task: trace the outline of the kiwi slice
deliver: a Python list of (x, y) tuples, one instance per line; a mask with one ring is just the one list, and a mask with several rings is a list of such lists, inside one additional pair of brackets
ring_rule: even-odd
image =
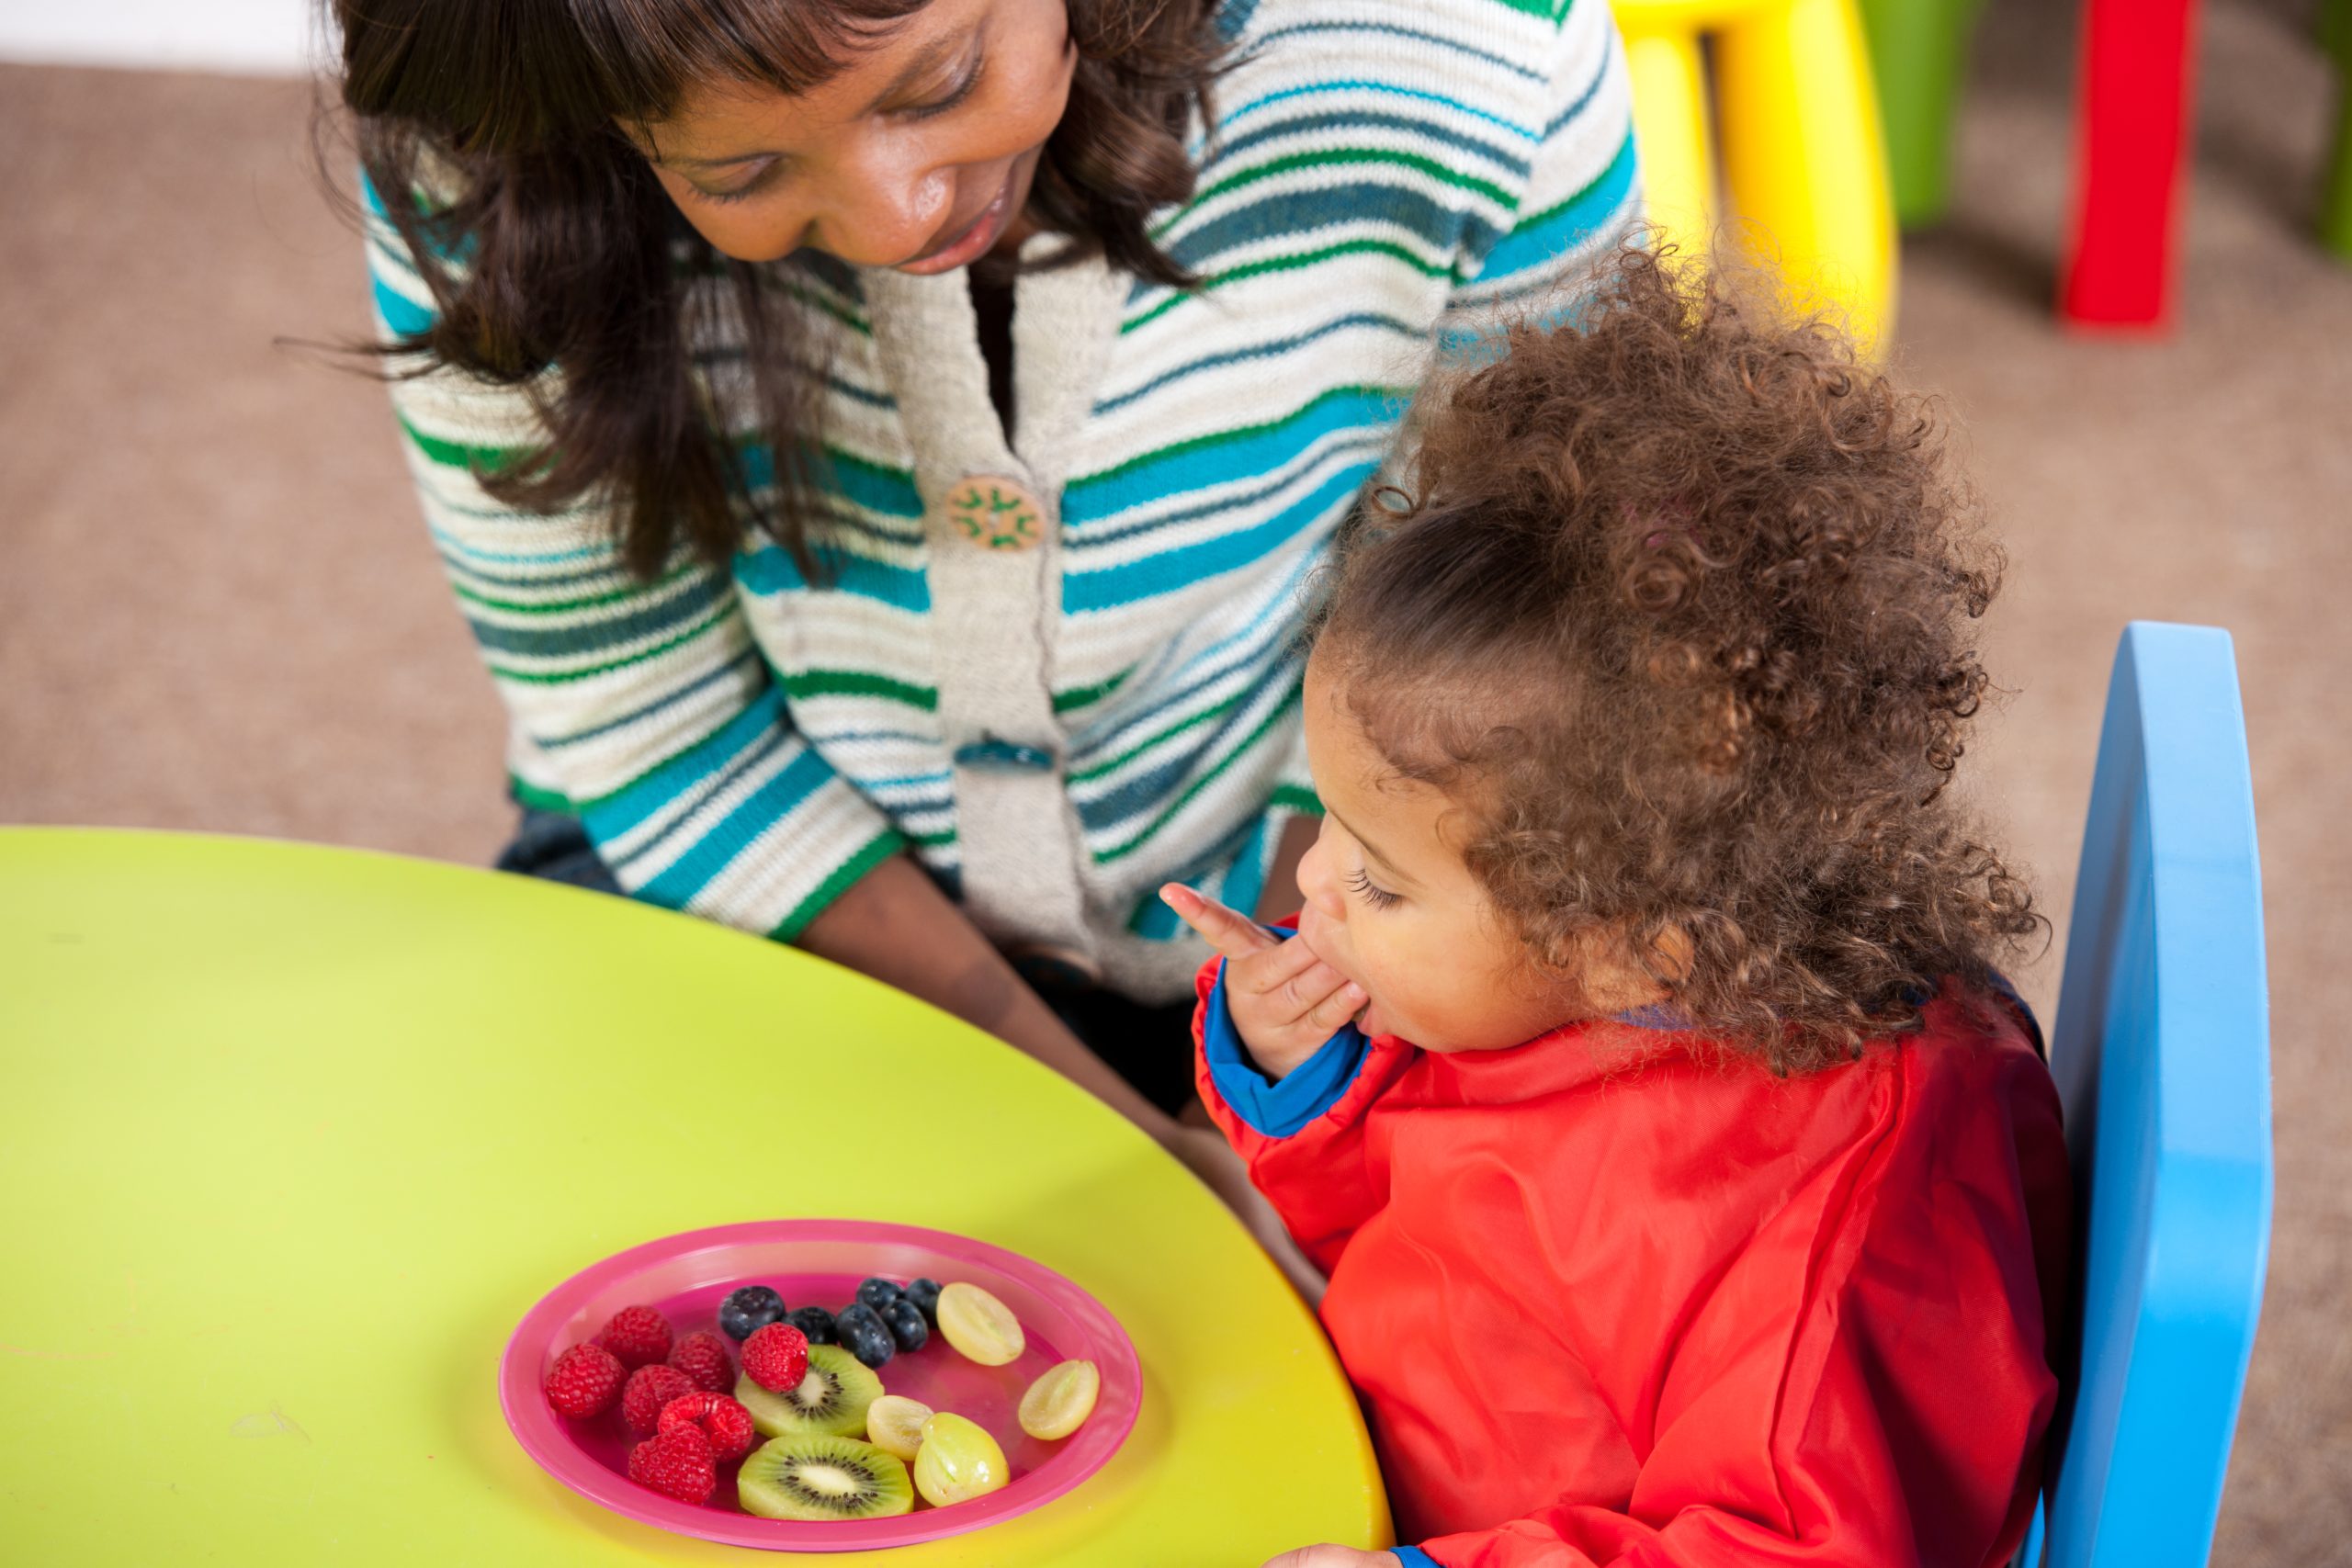
[(747, 1374), (740, 1375), (732, 1394), (748, 1410), (756, 1431), (769, 1438), (810, 1435), (854, 1437), (865, 1434), (868, 1407), (884, 1393), (880, 1381), (844, 1349), (837, 1346), (810, 1345), (807, 1375), (797, 1388), (779, 1393), (763, 1389)]
[(772, 1518), (803, 1520), (844, 1520), (904, 1515), (911, 1510), (914, 1494), (905, 1466), (899, 1459), (873, 1444), (842, 1436), (808, 1434), (775, 1438), (746, 1457), (737, 1478), (738, 1497), (744, 1511)]

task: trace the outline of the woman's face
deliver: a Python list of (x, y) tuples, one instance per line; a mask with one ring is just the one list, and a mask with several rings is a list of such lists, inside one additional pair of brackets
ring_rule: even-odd
[(799, 96), (733, 83), (698, 88), (639, 146), (689, 223), (722, 254), (750, 262), (773, 260), (807, 246), (855, 265), (927, 273), (949, 270), (1023, 236), (1018, 224), (1045, 142), (1063, 117), (1075, 63), (1063, 0), (933, 0), (883, 39), (847, 59), (834, 78)]

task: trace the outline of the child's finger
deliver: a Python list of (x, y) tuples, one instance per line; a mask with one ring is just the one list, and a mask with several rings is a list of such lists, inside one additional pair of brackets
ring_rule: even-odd
[(1321, 965), (1313, 950), (1294, 935), (1251, 955), (1247, 966), (1238, 965), (1228, 975), (1228, 983), (1243, 993), (1283, 998), (1295, 1003), (1291, 1017), (1304, 1010), (1311, 998), (1306, 991), (1293, 989), (1304, 984), (1304, 977)]
[[(1348, 983), (1345, 976), (1321, 961), (1312, 959), (1310, 954), (1310, 962), (1284, 982), (1273, 987), (1271, 998), (1276, 1005), (1276, 1011), (1287, 1021), (1301, 1020)], [(1272, 962), (1277, 955), (1269, 955), (1262, 962)]]
[(1170, 883), (1159, 889), (1163, 902), (1217, 951), (1229, 959), (1241, 959), (1277, 945), (1276, 940), (1244, 917), (1222, 904), (1205, 898), (1182, 884)]
[(1363, 1010), (1369, 999), (1366, 991), (1352, 982), (1346, 982), (1306, 1014), (1306, 1021), (1313, 1026), (1313, 1030), (1327, 1038), (1335, 1033)]

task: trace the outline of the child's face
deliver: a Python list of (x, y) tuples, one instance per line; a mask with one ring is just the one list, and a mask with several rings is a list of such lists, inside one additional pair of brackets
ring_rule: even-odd
[(1320, 835), (1298, 866), (1298, 883), (1306, 901), (1298, 932), (1310, 950), (1370, 996), (1356, 1023), (1367, 1035), (1396, 1035), (1430, 1051), (1497, 1050), (1520, 1044), (1580, 1015), (1581, 988), (1535, 965), (1463, 859), (1456, 835), (1464, 824), (1458, 807), (1433, 786), (1397, 778), (1362, 730), (1319, 662), (1311, 661), (1306, 679), (1306, 735), (1312, 773), (1327, 811)]

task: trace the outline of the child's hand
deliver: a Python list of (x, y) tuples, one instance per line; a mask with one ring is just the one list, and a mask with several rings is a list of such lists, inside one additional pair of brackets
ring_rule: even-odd
[(1329, 1543), (1292, 1550), (1270, 1560), (1262, 1568), (1400, 1568), (1399, 1560), (1394, 1553), (1386, 1551), (1363, 1551)]
[(1224, 978), (1228, 1010), (1240, 1038), (1257, 1066), (1277, 1081), (1308, 1058), (1367, 1003), (1366, 993), (1320, 960), (1296, 936), (1280, 942), (1245, 917), (1176, 883), (1160, 888), (1162, 900), (1227, 960)]

